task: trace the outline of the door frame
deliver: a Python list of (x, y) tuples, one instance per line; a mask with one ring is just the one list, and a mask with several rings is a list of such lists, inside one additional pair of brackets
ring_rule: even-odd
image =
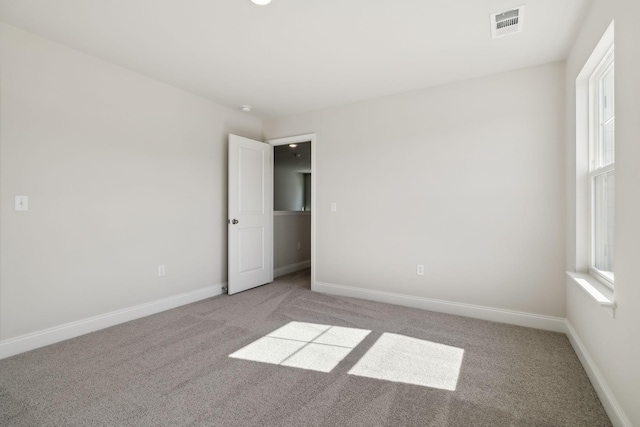
[(318, 208), (316, 201), (316, 186), (317, 178), (316, 155), (317, 136), (315, 132), (309, 134), (305, 134), (279, 138), (268, 139), (266, 142), (274, 147), (276, 146), (308, 142), (310, 141), (312, 145), (311, 148), (311, 206), (311, 289), (313, 289), (315, 282), (316, 260), (316, 212)]

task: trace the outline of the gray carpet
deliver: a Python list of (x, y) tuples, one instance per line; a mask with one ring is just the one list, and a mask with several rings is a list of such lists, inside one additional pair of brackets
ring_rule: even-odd
[[(565, 335), (556, 333), (310, 292), (308, 271), (284, 276), (273, 283), (241, 294), (217, 297), (73, 339), (0, 361), (0, 426), (369, 426), (607, 426), (611, 425), (587, 377)], [(372, 331), (329, 373), (227, 357), (231, 354), (292, 321), (364, 329)], [(348, 374), (385, 332), (397, 337), (441, 344), (465, 350), (454, 391)]]

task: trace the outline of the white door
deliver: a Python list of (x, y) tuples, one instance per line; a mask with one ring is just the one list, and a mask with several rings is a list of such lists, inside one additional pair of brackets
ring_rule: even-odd
[(268, 144), (235, 135), (229, 135), (228, 222), (228, 293), (232, 294), (256, 287), (273, 281), (273, 147)]

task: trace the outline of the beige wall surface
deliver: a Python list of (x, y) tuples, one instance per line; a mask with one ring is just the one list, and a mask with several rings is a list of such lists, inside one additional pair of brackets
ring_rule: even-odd
[(274, 169), (274, 210), (279, 211), (301, 211), (304, 206), (304, 193), (305, 189), (304, 182), (304, 175), (300, 172), (283, 169), (278, 169), (277, 164)]
[[(1, 192), (0, 215), (0, 340), (225, 282), (226, 274), (227, 133), (234, 133), (261, 140), (262, 122), (127, 70), (0, 23), (0, 174)], [(14, 195), (29, 195), (29, 212), (14, 212)], [(166, 277), (157, 277), (157, 265), (166, 264)]]
[[(280, 213), (276, 212), (274, 215), (274, 270), (311, 260), (311, 214), (307, 212), (288, 212)], [(300, 247), (298, 250), (298, 243), (300, 243)]]
[(636, 20), (640, 14), (640, 2), (626, 0), (594, 0), (590, 10), (567, 61), (566, 70), (567, 95), (566, 99), (567, 241), (567, 269), (573, 271), (585, 251), (584, 230), (575, 229), (584, 225), (586, 221), (576, 222), (576, 143), (588, 143), (583, 140), (576, 141), (576, 107), (585, 108), (576, 105), (576, 78), (610, 23), (615, 19), (616, 163), (615, 218), (615, 299), (618, 306), (615, 320), (571, 280), (567, 280), (567, 318), (576, 331), (632, 425), (640, 426), (640, 342), (638, 331), (640, 324), (640, 289), (637, 270), (640, 257), (640, 156), (640, 59), (638, 48), (640, 29)]
[[(265, 137), (272, 138), (316, 132), (317, 190), (314, 214), (317, 218), (316, 281), (321, 282), (525, 312), (565, 317), (564, 265), (564, 64), (555, 63), (285, 118), (265, 121)], [(416, 276), (416, 264), (425, 264), (425, 276)], [(337, 212), (330, 212), (330, 203), (337, 202)]]

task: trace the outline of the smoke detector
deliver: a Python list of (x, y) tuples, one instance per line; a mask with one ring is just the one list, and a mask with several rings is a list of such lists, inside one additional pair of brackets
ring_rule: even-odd
[(492, 38), (494, 39), (508, 35), (519, 33), (523, 30), (524, 6), (509, 9), (499, 12), (490, 15), (491, 23), (491, 28)]
[(253, 108), (249, 105), (243, 105), (240, 107), (241, 111), (246, 112), (250, 112), (252, 109)]

